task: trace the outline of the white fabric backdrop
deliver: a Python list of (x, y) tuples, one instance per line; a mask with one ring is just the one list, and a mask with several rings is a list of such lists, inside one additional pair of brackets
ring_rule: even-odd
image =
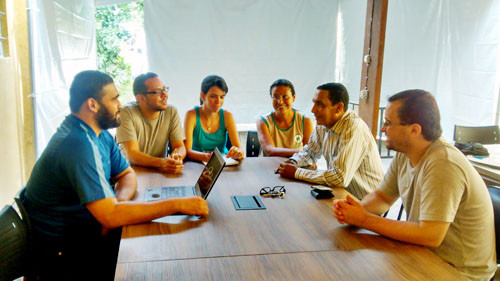
[(337, 63), (340, 70), (337, 79), (345, 85), (350, 95), (351, 102), (352, 101), (358, 102), (359, 96), (361, 77), (361, 72), (363, 53), (367, 0), (342, 0), (340, 3), (339, 15), (340, 19), (340, 26), (339, 30), (342, 40), (339, 44), (339, 59)]
[(69, 111), (69, 87), (75, 74), (82, 70), (89, 69), (96, 69), (96, 58), (94, 0), (88, 0), (59, 0), (55, 1), (39, 0), (29, 0), (30, 14), (32, 60), (33, 82), (33, 96), (35, 100), (35, 116), (36, 146), (37, 156), (39, 156), (55, 131)]
[[(276, 78), (288, 78), (296, 85), (297, 93), (296, 108), (310, 115), (311, 98), (316, 86), (323, 82), (338, 80), (347, 86), (352, 100), (358, 100), (366, 7), (366, 0), (316, 1), (312, 3), (297, 0), (289, 1), (250, 0), (237, 2), (226, 0), (197, 1), (145, 0), (145, 26), (148, 46), (150, 69), (160, 74), (165, 83), (171, 86), (170, 103), (178, 107), (182, 118), (187, 109), (197, 104), (200, 82), (206, 75), (216, 73), (226, 78), (230, 91), (224, 107), (232, 111), (238, 123), (253, 123), (257, 116), (272, 110), (267, 88)], [(476, 125), (494, 124), (497, 120), (500, 78), (500, 0), (469, 1), (465, 0), (435, 0), (407, 1), (389, 1), (381, 100), (384, 106), (387, 96), (408, 88), (424, 88), (436, 95), (441, 111), (445, 138), (452, 140), (453, 124)], [(84, 69), (96, 69), (94, 18), (94, 5), (92, 0), (79, 1), (65, 0), (50, 1), (30, 0), (36, 129), (38, 155), (69, 111), (68, 102), (68, 88), (75, 74)], [(337, 12), (341, 20), (340, 34), (337, 34)], [(337, 36), (342, 39), (337, 47)]]
[(309, 115), (312, 104), (311, 100), (317, 86), (322, 83), (334, 80), (336, 52), (336, 28), (338, 1), (327, 0), (317, 1), (287, 0), (276, 1), (260, 0), (248, 0), (244, 1), (222, 0), (200, 1), (144, 0), (145, 27), (149, 67), (151, 71), (158, 73), (165, 84), (170, 86), (169, 103), (178, 107), (182, 120), (186, 110), (199, 104), (200, 85), (203, 78), (211, 74), (217, 74), (225, 78), (230, 90), (223, 107), (233, 112), (237, 123), (254, 123), (258, 116), (272, 110), (269, 87), (272, 82), (279, 78), (286, 78), (293, 82), (296, 88), (297, 97), (294, 107)]
[[(471, 1), (467, 0), (442, 0), (398, 1), (389, 1), (381, 95), (381, 104), (385, 105), (388, 96), (405, 89), (420, 88), (430, 91), (436, 96), (441, 112), (444, 135), (448, 140), (452, 140), (454, 124), (477, 126), (495, 124), (498, 100), (500, 79), (500, 0)], [(340, 63), (342, 82), (347, 85), (353, 99), (358, 99), (360, 80), (364, 30), (364, 19), (366, 15), (366, 0), (341, 1), (343, 29), (344, 59)]]

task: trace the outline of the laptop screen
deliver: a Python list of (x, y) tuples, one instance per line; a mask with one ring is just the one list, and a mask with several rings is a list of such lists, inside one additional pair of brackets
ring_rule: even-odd
[(225, 166), (225, 162), (217, 147), (216, 147), (211, 157), (205, 167), (198, 180), (196, 184), (196, 188), (201, 193), (199, 194), (202, 198), (206, 198), (211, 190), (217, 179), (219, 175)]

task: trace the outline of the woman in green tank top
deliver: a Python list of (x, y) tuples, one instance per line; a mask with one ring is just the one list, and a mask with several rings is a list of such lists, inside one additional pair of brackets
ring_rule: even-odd
[[(221, 152), (226, 153), (228, 158), (241, 159), (244, 157), (236, 128), (235, 122), (233, 116), (229, 111), (222, 109), (224, 103), (224, 99), (228, 91), (227, 85), (225, 81), (222, 77), (215, 75), (209, 75), (201, 83), (200, 102), (201, 106), (196, 106), (192, 109), (186, 112), (184, 128), (186, 137), (185, 144), (187, 152), (187, 157), (193, 160), (207, 162), (209, 159), (213, 150), (217, 147)], [(232, 145), (229, 150), (225, 147), (228, 137)]]
[(271, 85), (270, 90), (274, 111), (265, 116), (261, 116), (257, 121), (257, 128), (259, 137), (259, 141), (263, 150), (264, 156), (278, 156), (289, 157), (301, 150), (303, 146), (307, 144), (310, 136), (313, 130), (313, 123), (311, 118), (307, 117), (293, 109), (292, 105), (295, 100), (295, 92), (293, 84), (289, 81), (285, 79), (278, 79)]

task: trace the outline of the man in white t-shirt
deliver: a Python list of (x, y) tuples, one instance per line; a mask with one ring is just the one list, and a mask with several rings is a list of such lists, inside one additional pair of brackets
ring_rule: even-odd
[[(382, 130), (387, 135), (386, 148), (398, 151), (378, 189), (367, 195), (360, 203), (351, 197), (344, 200), (335, 200), (333, 204), (334, 215), (339, 222), (356, 225), (394, 239), (428, 247), (435, 253), (472, 280), (488, 280), (493, 276), (496, 269), (495, 235), (492, 203), (483, 180), (464, 155), (441, 137), (440, 116), (436, 101), (430, 93), (422, 90), (406, 90), (390, 97)], [(402, 198), (403, 206), (407, 213), (407, 221), (397, 221), (384, 218), (379, 216), (388, 210), (398, 197)]]

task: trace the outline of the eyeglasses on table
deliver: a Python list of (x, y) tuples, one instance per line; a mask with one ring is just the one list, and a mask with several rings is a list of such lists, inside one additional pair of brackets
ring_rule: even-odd
[(261, 188), (260, 193), (261, 196), (268, 197), (278, 197), (282, 199), (285, 196), (286, 192), (286, 188), (285, 190), (284, 186), (275, 186), (273, 187), (265, 187)]

